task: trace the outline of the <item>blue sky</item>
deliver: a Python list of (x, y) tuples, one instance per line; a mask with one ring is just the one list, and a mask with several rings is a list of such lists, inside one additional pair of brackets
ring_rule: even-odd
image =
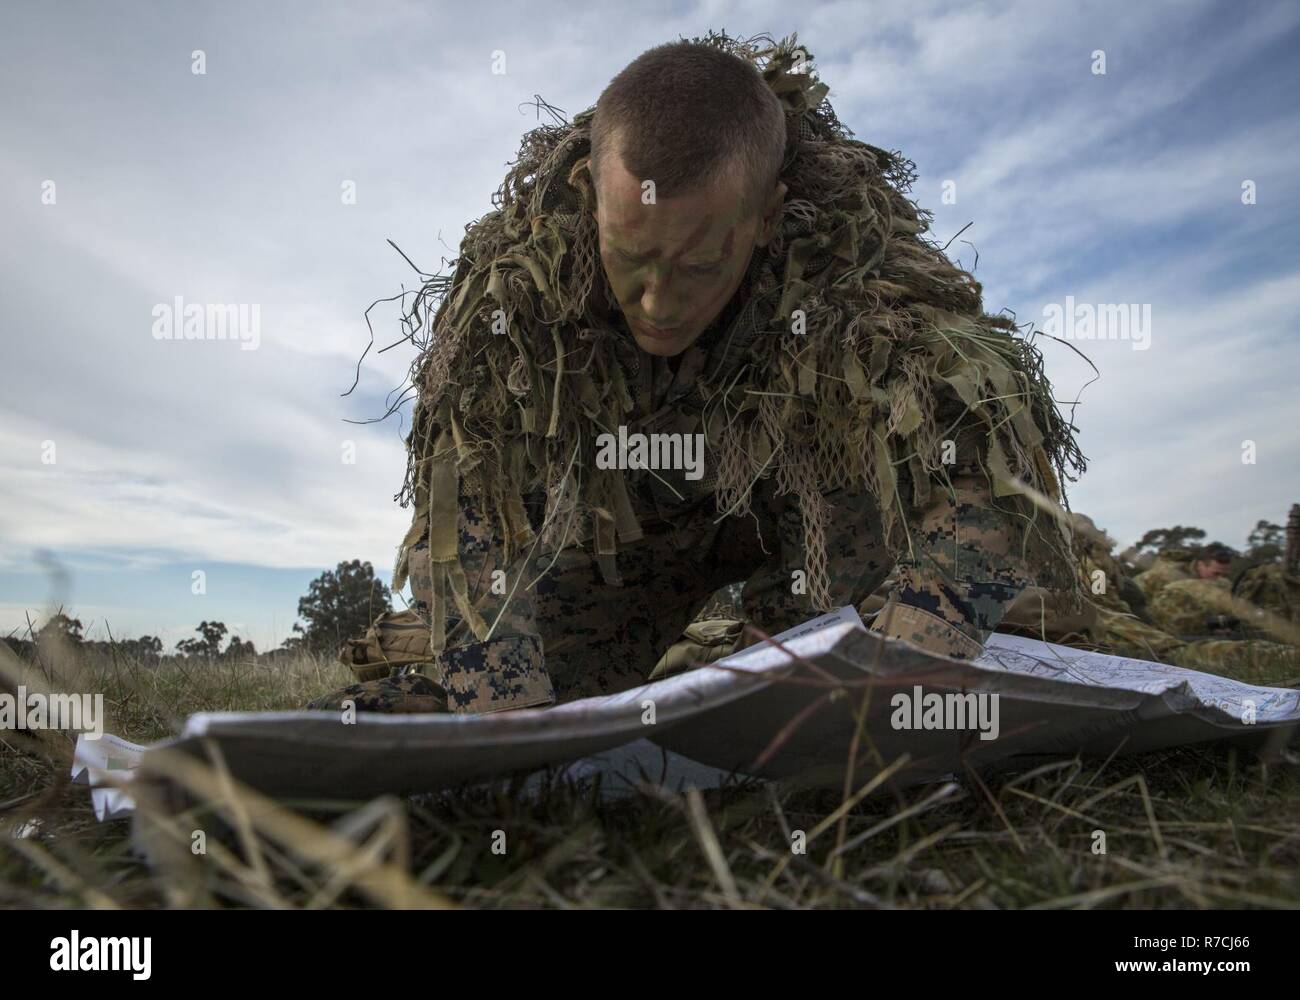
[[(100, 634), (161, 634), (171, 645), (204, 619), (218, 618), (265, 649), (285, 637), (308, 581), (343, 559), (365, 558), (386, 574), (408, 518), (392, 501), (405, 467), (398, 424), (346, 424), (377, 415), (411, 359), (399, 349), (367, 359), (357, 393), (343, 399), (366, 341), (363, 308), (410, 278), (389, 237), (428, 270), (452, 254), (465, 224), (482, 214), (533, 115), (520, 106), (537, 94), (571, 114), (590, 105), (613, 74), (647, 47), (714, 27), (739, 35), (800, 33), (844, 123), (867, 143), (904, 150), (920, 170), (912, 197), (935, 213), (935, 235), (973, 242), (988, 307), (1043, 325), (1045, 305), (1066, 302), (1150, 306), (1149, 348), (1122, 340), (1082, 343), (1101, 379), (1062, 344), (1043, 345), (1058, 399), (1073, 399), (1090, 470), (1071, 499), (1125, 544), (1148, 528), (1189, 522), (1236, 546), (1260, 517), (1280, 521), (1300, 493), (1297, 223), (1300, 219), (1299, 7), (1291, 3), (1184, 3), (732, 3), (591, 5), (478, 3), (469, 22), (460, 4), (6, 4), (0, 42), (0, 193), (5, 235), (0, 250), (0, 633), (62, 601)], [(150, 334), (155, 304), (185, 301), (258, 303), (262, 323), (257, 351), (229, 341), (159, 341)], [(380, 314), (379, 339), (396, 339), (392, 311)], [(204, 50), (206, 74), (191, 73), (193, 50)], [(491, 73), (493, 50), (506, 53), (506, 73)], [(343, 205), (341, 184), (356, 182), (356, 204)], [(206, 594), (191, 593), (194, 571), (207, 574)], [(1241, 203), (1243, 181), (1255, 182), (1256, 204)], [(973, 249), (958, 241), (951, 251), (972, 265)], [(1094, 50), (1105, 52), (1106, 74), (1093, 73)], [(1242, 463), (1243, 441), (1255, 442), (1255, 463)], [(54, 181), (55, 204), (42, 204), (44, 182)]]

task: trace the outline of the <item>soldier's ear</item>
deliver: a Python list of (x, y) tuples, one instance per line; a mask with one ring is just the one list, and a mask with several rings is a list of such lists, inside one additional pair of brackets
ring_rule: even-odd
[(763, 205), (758, 235), (755, 241), (756, 246), (766, 246), (774, 237), (780, 223), (787, 187), (783, 182), (778, 181)]

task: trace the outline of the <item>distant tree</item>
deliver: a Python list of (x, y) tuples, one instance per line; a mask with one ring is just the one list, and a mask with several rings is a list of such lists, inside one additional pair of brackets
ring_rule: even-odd
[(1199, 543), (1206, 535), (1205, 531), (1196, 527), (1177, 526), (1167, 529), (1154, 529), (1147, 532), (1135, 545), (1139, 552), (1147, 550), (1160, 554), (1170, 549)]
[(333, 653), (346, 639), (362, 635), (376, 617), (391, 610), (391, 595), (389, 589), (375, 577), (371, 563), (353, 560), (339, 563), (335, 571), (327, 571), (311, 583), (307, 594), (299, 600), (298, 613), (304, 623), (295, 623), (293, 630), (301, 639), (301, 648), (314, 652)]
[(138, 638), (126, 639), (117, 642), (117, 646), (120, 653), (140, 661), (155, 662), (160, 658), (162, 651), (162, 640), (156, 637), (145, 635)]
[(215, 658), (221, 654), (221, 642), (228, 630), (224, 623), (204, 621), (194, 630), (200, 634), (200, 638), (180, 640), (177, 644), (177, 650), (187, 656)]
[(1260, 519), (1248, 536), (1246, 556), (1253, 562), (1276, 561), (1282, 556), (1285, 543), (1285, 528), (1281, 525)]
[[(159, 658), (162, 652), (162, 641), (156, 637), (145, 635), (138, 638), (129, 638), (116, 640), (117, 651), (121, 654), (138, 660), (155, 661)], [(111, 647), (112, 644), (104, 644)]]
[(223, 655), (227, 658), (243, 657), (256, 657), (256, 652), (255, 644), (251, 641), (243, 640), (238, 636), (232, 635), (228, 645)]
[(81, 644), (84, 638), (82, 634), (83, 626), (79, 619), (70, 618), (61, 611), (53, 616), (42, 626), (37, 635), (38, 641), (55, 640), (60, 640), (75, 644)]

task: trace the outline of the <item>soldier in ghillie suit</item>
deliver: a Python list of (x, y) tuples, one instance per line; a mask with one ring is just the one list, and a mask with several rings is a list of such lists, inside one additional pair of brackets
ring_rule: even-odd
[(1135, 581), (1144, 593), (1149, 604), (1154, 602), (1162, 590), (1170, 584), (1179, 581), (1202, 580), (1208, 581), (1225, 580), (1230, 575), (1234, 552), (1218, 542), (1199, 547), (1175, 547), (1164, 550), (1152, 566), (1137, 576)]
[(1281, 562), (1267, 562), (1248, 567), (1237, 576), (1232, 585), (1233, 597), (1252, 605), (1252, 610), (1245, 617), (1245, 625), (1272, 637), (1300, 645), (1300, 503), (1290, 508), (1286, 532), (1286, 544)]
[(1224, 546), (1208, 546), (1199, 553), (1187, 549), (1185, 561), (1166, 559), (1164, 565), (1174, 569), (1162, 587), (1154, 588), (1161, 617), (1156, 621), (1150, 620), (1144, 594), (1112, 552), (1115, 542), (1085, 515), (1071, 513), (1085, 599), (1083, 613), (1064, 613), (1055, 594), (1029, 586), (1008, 610), (1000, 630), (1109, 654), (1220, 672), (1237, 672), (1264, 658), (1293, 657), (1293, 650), (1273, 642), (1257, 641), (1260, 635), (1234, 626), (1223, 601), (1230, 596), (1226, 581), (1218, 575), (1224, 565), (1216, 560), (1232, 555)]
[[(411, 376), (417, 391), (403, 501), (414, 504), (413, 524), (399, 551), (393, 587), (409, 581), (428, 635), (427, 661), (386, 677), (392, 663), (352, 660), (361, 683), (313, 704), (391, 711), (442, 700), (450, 711), (491, 713), (619, 690), (639, 684), (716, 590), (740, 580), (745, 621), (771, 635), (826, 610), (863, 601), (896, 565), (897, 583), (873, 629), (955, 658), (976, 656), (1009, 602), (1031, 581), (1077, 601), (1079, 594), (1062, 486), (1084, 468), (1070, 428), (1053, 403), (1039, 352), (1006, 317), (983, 312), (980, 285), (926, 237), (930, 217), (906, 197), (915, 173), (909, 160), (849, 137), (793, 37), (780, 43), (710, 36), (650, 49), (615, 77), (592, 110), (530, 132), (488, 215), (468, 226), (452, 276), (428, 280), (407, 318), (424, 351)], [(636, 450), (653, 441), (703, 446), (703, 464), (666, 469)]]

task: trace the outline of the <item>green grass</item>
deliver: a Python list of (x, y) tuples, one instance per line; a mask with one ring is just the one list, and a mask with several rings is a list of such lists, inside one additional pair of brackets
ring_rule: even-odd
[[(130, 821), (96, 822), (86, 787), (67, 783), (73, 741), (66, 733), (0, 736), (0, 906), (51, 907), (463, 905), (477, 907), (887, 907), (926, 908), (1113, 907), (1294, 907), (1300, 904), (1300, 769), (1291, 754), (1267, 761), (1221, 746), (1187, 748), (1126, 758), (1052, 760), (1020, 773), (1004, 772), (870, 795), (842, 810), (840, 794), (750, 783), (684, 796), (649, 787), (622, 801), (601, 802), (595, 788), (550, 780), (540, 797), (523, 796), (520, 778), (487, 787), (366, 803), (268, 803), (246, 794), (176, 819), (142, 802), (155, 832), (174, 822), (172, 850), (156, 850), (152, 866), (132, 850)], [(65, 690), (104, 691), (110, 731), (140, 743), (166, 736), (192, 711), (290, 709), (349, 679), (341, 664), (304, 657), (274, 665), (245, 661), (153, 666), (124, 659), (49, 655), (41, 669)], [(1295, 666), (1257, 662), (1244, 671), (1254, 683), (1283, 683)], [(209, 832), (206, 854), (194, 855), (189, 847), (195, 827)], [(791, 851), (795, 830), (808, 835), (806, 854)], [(1094, 831), (1105, 831), (1106, 854), (1094, 853)]]

